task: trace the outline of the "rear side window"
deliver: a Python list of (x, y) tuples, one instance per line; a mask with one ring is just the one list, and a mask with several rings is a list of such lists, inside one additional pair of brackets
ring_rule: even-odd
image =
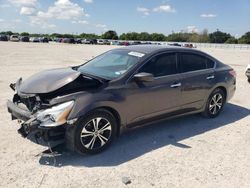
[(207, 59), (207, 68), (213, 68), (215, 64), (215, 62), (210, 59)]
[(166, 53), (168, 54), (163, 54), (155, 56), (140, 69), (139, 72), (144, 72), (153, 74), (155, 78), (156, 77), (165, 76), (175, 74), (177, 73), (176, 54), (174, 53)]
[(206, 67), (207, 58), (199, 55), (194, 54), (182, 53), (181, 55), (180, 53), (180, 58), (181, 62), (182, 72), (187, 72), (201, 70), (206, 69), (207, 65)]

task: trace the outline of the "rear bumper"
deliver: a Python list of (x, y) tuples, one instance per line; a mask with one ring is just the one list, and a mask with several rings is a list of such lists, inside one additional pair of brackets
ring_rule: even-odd
[(236, 90), (236, 86), (233, 86), (229, 88), (228, 91), (227, 102), (228, 100), (229, 102), (230, 98), (231, 100), (234, 95)]
[(40, 122), (32, 115), (30, 111), (26, 110), (24, 106), (18, 105), (8, 100), (7, 104), (8, 112), (11, 114), (12, 120), (19, 119), (17, 120), (22, 120), (23, 122), (21, 125), (20, 129), (18, 129), (18, 133), (23, 137), (28, 139), (36, 143), (47, 147), (49, 142), (50, 146), (54, 146), (63, 142), (64, 142), (65, 132), (65, 125), (57, 126), (58, 127), (45, 128), (40, 126)]
[(234, 81), (233, 79), (231, 83), (230, 83), (228, 88), (227, 89), (227, 100), (228, 102), (231, 98), (232, 100), (233, 95), (234, 96), (236, 89), (236, 79), (234, 79)]

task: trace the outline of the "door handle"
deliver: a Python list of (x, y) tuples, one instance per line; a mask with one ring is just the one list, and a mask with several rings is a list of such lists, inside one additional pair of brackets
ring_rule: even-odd
[(170, 86), (172, 88), (176, 88), (181, 86), (181, 83), (175, 83)]
[(213, 75), (211, 75), (205, 78), (208, 80), (213, 79), (216, 77)]

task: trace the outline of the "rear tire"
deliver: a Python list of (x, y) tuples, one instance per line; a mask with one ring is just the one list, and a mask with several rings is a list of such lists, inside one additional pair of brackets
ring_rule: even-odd
[(75, 131), (75, 147), (77, 152), (83, 154), (81, 153), (90, 154), (95, 154), (100, 152), (108, 148), (111, 144), (115, 138), (117, 134), (117, 122), (113, 114), (106, 110), (102, 109), (98, 109), (90, 113), (84, 117), (80, 119), (77, 123)]
[(202, 113), (203, 116), (209, 118), (214, 118), (218, 116), (221, 112), (224, 106), (226, 99), (224, 91), (219, 88), (216, 88), (210, 95), (207, 101), (205, 109)]

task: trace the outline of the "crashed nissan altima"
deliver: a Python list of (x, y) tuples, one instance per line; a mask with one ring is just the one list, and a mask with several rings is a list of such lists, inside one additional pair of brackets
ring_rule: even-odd
[(234, 70), (213, 57), (203, 52), (189, 48), (145, 45), (138, 45), (112, 50), (100, 55), (84, 64), (72, 67), (48, 70), (36, 74), (25, 80), (21, 78), (9, 86), (15, 91), (13, 99), (7, 102), (8, 111), (13, 120), (17, 119), (22, 125), (18, 131), (22, 136), (40, 144), (51, 146), (63, 142), (70, 150), (91, 154), (99, 152), (107, 148), (112, 142), (123, 130), (154, 121), (188, 114), (199, 113), (206, 117), (215, 118), (220, 114), (225, 104), (234, 94), (236, 87), (236, 75)]

